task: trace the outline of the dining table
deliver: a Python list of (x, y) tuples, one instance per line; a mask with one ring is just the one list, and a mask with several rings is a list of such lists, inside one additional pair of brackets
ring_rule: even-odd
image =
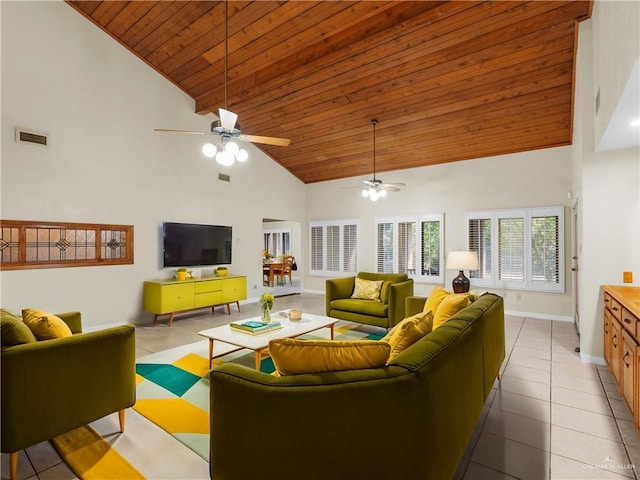
[[(276, 260), (272, 261), (266, 260), (263, 263), (263, 275), (268, 275), (268, 286), (273, 287), (274, 285), (275, 272), (283, 269), (283, 262)], [(267, 272), (268, 269), (268, 274)]]

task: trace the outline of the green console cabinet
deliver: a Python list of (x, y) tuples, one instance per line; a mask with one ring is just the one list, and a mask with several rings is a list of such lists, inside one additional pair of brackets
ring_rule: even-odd
[(198, 309), (211, 307), (213, 312), (215, 306), (226, 305), (228, 314), (230, 314), (230, 303), (236, 303), (239, 311), (240, 307), (239, 301), (247, 298), (246, 276), (234, 276), (220, 277), (212, 276), (208, 277), (192, 278), (184, 280), (168, 279), (145, 281), (143, 288), (143, 300), (144, 310), (154, 314), (154, 326), (160, 315), (170, 314), (169, 327), (173, 322), (175, 313)]

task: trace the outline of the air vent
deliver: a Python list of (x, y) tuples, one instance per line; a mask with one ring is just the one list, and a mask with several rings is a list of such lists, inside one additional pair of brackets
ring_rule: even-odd
[(228, 182), (230, 182), (230, 175), (219, 173), (218, 174), (218, 180)]
[(17, 127), (15, 131), (15, 136), (16, 142), (21, 143), (26, 143), (35, 144), (43, 146), (48, 146), (48, 137), (46, 134), (29, 131), (25, 129)]

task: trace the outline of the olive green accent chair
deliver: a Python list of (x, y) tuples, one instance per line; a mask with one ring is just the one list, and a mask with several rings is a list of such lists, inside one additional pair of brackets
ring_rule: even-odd
[[(9, 454), (11, 478), (16, 479), (18, 451), (92, 422), (114, 412), (119, 412), (120, 430), (124, 431), (124, 411), (135, 403), (135, 329), (133, 325), (124, 325), (86, 333), (82, 333), (81, 313), (77, 312), (55, 314), (68, 325), (73, 335), (68, 337), (39, 341), (3, 347), (0, 354), (1, 388), (1, 452)], [(1, 313), (3, 325), (17, 320), (22, 321), (21, 317), (3, 309)]]
[[(448, 480), (453, 479), (505, 357), (504, 310), (502, 297), (492, 294), (485, 294), (395, 357), (383, 367), (377, 368), (283, 376), (268, 375), (237, 364), (226, 363), (210, 371), (210, 422), (211, 442), (210, 475), (217, 480), (252, 479), (270, 480), (293, 479), (318, 480), (388, 479), (399, 480)], [(424, 298), (410, 302), (412, 309), (424, 306)]]
[(366, 280), (377, 281), (382, 279), (383, 283), (379, 301), (351, 298), (355, 284), (355, 277), (345, 277), (326, 280), (326, 315), (330, 317), (390, 329), (405, 318), (405, 298), (413, 295), (414, 281), (407, 274), (359, 272), (356, 277)]

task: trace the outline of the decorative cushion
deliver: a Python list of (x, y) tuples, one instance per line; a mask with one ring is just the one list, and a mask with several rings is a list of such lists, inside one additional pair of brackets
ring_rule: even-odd
[(435, 286), (431, 291), (425, 303), (423, 310), (425, 312), (431, 311), (435, 315), (437, 311), (440, 304), (447, 296), (453, 293), (440, 286)]
[(46, 340), (65, 337), (72, 336), (72, 332), (65, 322), (57, 316), (35, 309), (23, 309), (22, 312), (24, 322), (33, 333), (38, 340)]
[(391, 352), (388, 361), (390, 361), (403, 351), (432, 330), (433, 320), (433, 315), (430, 310), (429, 312), (421, 312), (415, 315), (406, 318), (397, 324), (381, 341), (388, 342), (391, 347)]
[(354, 290), (351, 298), (373, 300), (380, 301), (380, 295), (382, 287), (383, 282), (382, 280), (376, 281), (372, 281), (363, 279), (356, 277), (355, 282)]
[(449, 294), (441, 302), (434, 316), (433, 323), (433, 331), (440, 326), (452, 316), (470, 304), (469, 296), (466, 294)]
[(31, 331), (21, 318), (4, 309), (2, 309), (0, 313), (0, 332), (1, 346), (5, 347), (29, 343), (33, 343), (37, 341), (35, 337)]
[(386, 363), (391, 349), (389, 343), (370, 340), (348, 341), (318, 340), (303, 340), (287, 338), (270, 340), (269, 345), (269, 353), (279, 374), (283, 376), (307, 373), (332, 372), (346, 370), (383, 367)]

